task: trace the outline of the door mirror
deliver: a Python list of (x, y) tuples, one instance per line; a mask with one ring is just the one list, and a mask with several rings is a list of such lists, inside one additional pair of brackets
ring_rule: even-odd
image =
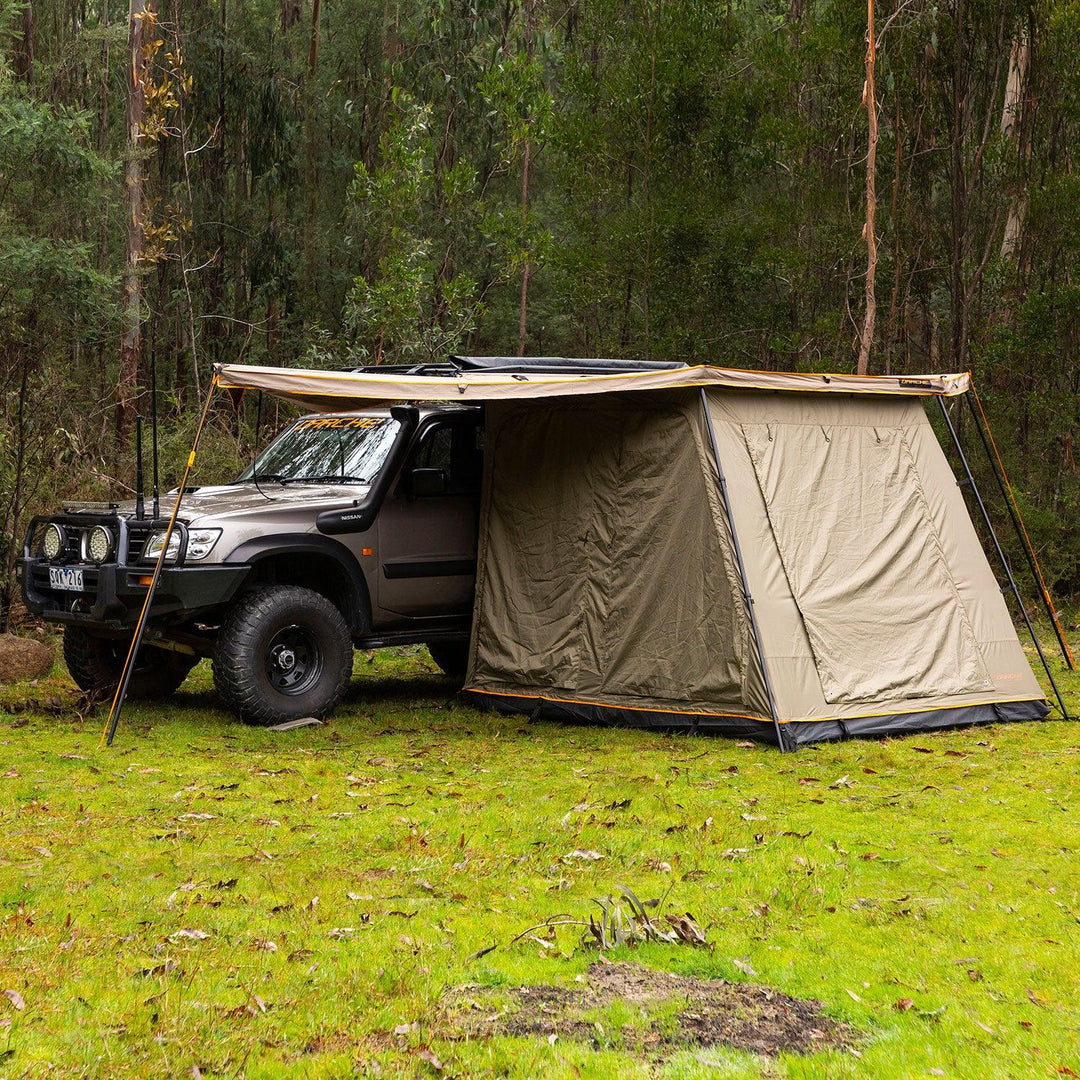
[(440, 468), (414, 468), (411, 473), (410, 484), (411, 494), (416, 497), (426, 497), (446, 494), (447, 489), (447, 477), (445, 471)]

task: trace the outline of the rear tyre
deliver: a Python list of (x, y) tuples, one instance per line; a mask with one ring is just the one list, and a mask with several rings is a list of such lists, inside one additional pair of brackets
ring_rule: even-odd
[(213, 656), (214, 686), (227, 705), (246, 723), (265, 725), (311, 716), (322, 719), (340, 702), (351, 674), (353, 650), (349, 630), (340, 612), (329, 600), (313, 590), (294, 586), (268, 586), (243, 595), (234, 602), (219, 630)]
[[(73, 679), (82, 691), (96, 698), (112, 697), (120, 680), (130, 644), (129, 640), (99, 636), (79, 626), (69, 626), (64, 629), (63, 652), (66, 665)], [(144, 644), (140, 649), (128, 686), (127, 695), (129, 699), (155, 700), (168, 697), (177, 690), (197, 661), (197, 657)]]
[(429, 642), (427, 646), (432, 658), (437, 665), (446, 675), (457, 678), (463, 677), (466, 673), (468, 666), (469, 650), (468, 641), (444, 641), (440, 642)]

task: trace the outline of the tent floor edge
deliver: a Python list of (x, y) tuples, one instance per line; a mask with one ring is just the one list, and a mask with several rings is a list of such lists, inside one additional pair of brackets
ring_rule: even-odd
[(461, 691), (465, 701), (477, 708), (512, 715), (526, 715), (532, 721), (562, 722), (589, 726), (660, 730), (672, 733), (727, 736), (777, 746), (777, 726), (785, 743), (783, 751), (792, 751), (803, 745), (861, 738), (884, 738), (998, 723), (1037, 721), (1050, 719), (1050, 709), (1045, 699), (980, 704), (852, 718), (792, 721), (776, 725), (772, 719), (717, 715), (689, 715), (676, 712), (648, 711), (617, 706), (558, 701), (535, 696), (488, 692), (472, 688)]
[(949, 707), (927, 711), (899, 712), (885, 715), (831, 720), (795, 721), (784, 726), (794, 737), (797, 745), (864, 738), (883, 738), (990, 724), (1047, 720), (1051, 710), (1043, 698), (1018, 701)]
[[(527, 715), (532, 720), (573, 723), (591, 726), (662, 730), (667, 732), (694, 735), (714, 734), (756, 741), (777, 746), (776, 726), (772, 718), (713, 714), (691, 714), (658, 710), (641, 710), (619, 706), (554, 700), (536, 696), (486, 692), (480, 689), (466, 688), (462, 696), (475, 707), (508, 714)], [(785, 738), (784, 750), (795, 749), (796, 742), (791, 738)]]

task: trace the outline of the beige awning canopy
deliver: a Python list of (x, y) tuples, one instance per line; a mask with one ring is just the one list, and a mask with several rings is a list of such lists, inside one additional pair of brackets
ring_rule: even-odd
[(725, 368), (708, 365), (612, 374), (509, 374), (472, 371), (453, 376), (409, 375), (398, 373), (346, 372), (229, 364), (216, 366), (218, 385), (223, 388), (261, 390), (315, 411), (357, 409), (388, 401), (498, 401), (703, 387), (709, 388), (891, 396), (957, 396), (969, 388), (968, 374), (941, 374), (910, 377), (767, 372)]

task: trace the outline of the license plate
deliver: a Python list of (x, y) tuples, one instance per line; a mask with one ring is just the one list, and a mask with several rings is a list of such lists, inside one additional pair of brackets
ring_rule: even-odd
[(78, 568), (50, 567), (49, 572), (50, 587), (54, 589), (72, 591), (84, 591), (83, 570)]

